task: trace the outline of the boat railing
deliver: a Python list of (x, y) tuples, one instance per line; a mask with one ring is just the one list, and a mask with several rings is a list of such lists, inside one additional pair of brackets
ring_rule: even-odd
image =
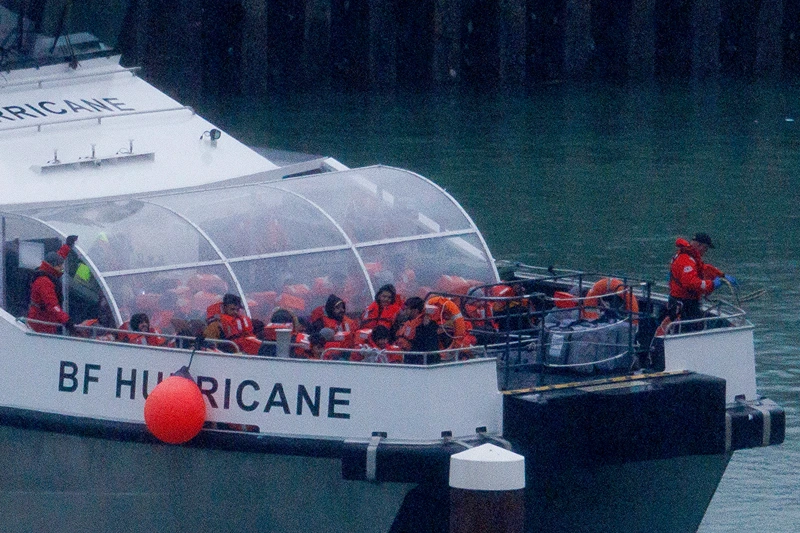
[(113, 70), (100, 71), (96, 72), (91, 72), (86, 74), (65, 76), (56, 76), (40, 78), (25, 79), (14, 82), (6, 83), (0, 86), (2, 89), (23, 86), (35, 85), (40, 89), (47, 83), (62, 83), (66, 81), (71, 81), (79, 79), (94, 78), (104, 76), (108, 76), (123, 73), (130, 73), (135, 77), (142, 67), (119, 67)]
[(415, 351), (385, 350), (374, 348), (327, 348), (323, 351), (322, 358), (328, 360), (335, 360), (355, 362), (390, 363), (412, 365), (430, 365), (490, 357), (495, 356), (484, 346), (472, 346), (431, 351)]
[(50, 322), (18, 316), (17, 321), (24, 324), (35, 332), (31, 324), (57, 328), (58, 335), (89, 339), (107, 342), (113, 342), (123, 344), (132, 344), (120, 339), (132, 335), (165, 340), (160, 345), (172, 348), (191, 348), (198, 347), (199, 351), (209, 350), (235, 354), (240, 353), (239, 347), (233, 341), (226, 339), (202, 338), (199, 342), (197, 337), (156, 332), (136, 332), (129, 329), (113, 328), (94, 325), (77, 324), (67, 328), (66, 324)]
[(663, 328), (663, 336), (678, 335), (689, 332), (693, 332), (712, 329), (719, 329), (731, 327), (740, 327), (750, 325), (745, 311), (729, 303), (717, 301), (713, 303), (712, 307), (706, 310), (707, 315), (703, 317), (695, 319), (682, 319), (671, 322)]
[(135, 111), (124, 111), (93, 116), (67, 119), (45, 121), (29, 124), (15, 125), (8, 127), (0, 128), (0, 132), (4, 133), (10, 131), (24, 129), (36, 128), (39, 132), (44, 127), (69, 123), (96, 121), (99, 125), (104, 120), (115, 118), (127, 117), (181, 111), (188, 111), (194, 114), (195, 110), (190, 106), (175, 106), (166, 108)]
[[(24, 324), (31, 329), (31, 323), (55, 328), (59, 336), (68, 336), (122, 344), (132, 344), (121, 339), (131, 335), (164, 339), (159, 345), (168, 348), (196, 348), (200, 351), (211, 351), (242, 355), (238, 347), (233, 341), (225, 339), (202, 338), (156, 332), (135, 332), (129, 329), (113, 328), (94, 325), (76, 324), (69, 329), (63, 324), (33, 319), (25, 317), (18, 317), (17, 321)], [(483, 346), (470, 346), (426, 352), (418, 351), (394, 351), (369, 348), (327, 348), (322, 355), (323, 360), (331, 360), (386, 363), (390, 362), (390, 358), (401, 358), (397, 362), (403, 364), (429, 365), (494, 356)], [(294, 350), (304, 348), (303, 344), (289, 343), (289, 358), (303, 359), (305, 357), (293, 356)], [(265, 344), (277, 347), (280, 343), (273, 341), (261, 341)]]

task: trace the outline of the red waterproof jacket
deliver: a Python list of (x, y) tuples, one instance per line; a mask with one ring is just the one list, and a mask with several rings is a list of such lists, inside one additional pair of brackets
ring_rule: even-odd
[[(31, 286), (30, 304), (28, 318), (41, 321), (63, 324), (67, 323), (70, 317), (61, 307), (61, 301), (56, 286), (61, 274), (47, 262), (42, 262), (37, 272), (36, 277)], [(59, 329), (55, 326), (33, 323), (28, 324), (36, 332), (55, 334)]]
[(714, 291), (713, 279), (724, 275), (721, 271), (709, 264), (704, 264), (697, 253), (685, 239), (677, 239), (676, 244), (678, 250), (672, 259), (670, 270), (670, 296), (681, 299), (698, 299)]

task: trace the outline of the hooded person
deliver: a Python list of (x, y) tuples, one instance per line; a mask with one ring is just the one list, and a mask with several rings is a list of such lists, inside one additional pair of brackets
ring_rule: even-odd
[(119, 339), (134, 344), (138, 344), (154, 346), (162, 346), (166, 344), (166, 339), (158, 335), (146, 335), (149, 334), (160, 334), (160, 331), (151, 327), (148, 315), (144, 313), (137, 313), (132, 315), (129, 324), (130, 333), (125, 334)]
[[(63, 274), (64, 262), (76, 240), (77, 236), (69, 236), (65, 244), (56, 252), (49, 252), (36, 271), (31, 285), (29, 310), (27, 317), (32, 321), (28, 324), (35, 332), (56, 334), (59, 328), (56, 324), (62, 324), (70, 334), (74, 331), (74, 326), (69, 314), (63, 310), (63, 299), (60, 279)], [(51, 324), (44, 324), (40, 322), (46, 322)]]
[(324, 328), (329, 328), (335, 332), (344, 334), (344, 339), (343, 343), (344, 347), (349, 347), (353, 342), (352, 338), (355, 331), (358, 329), (356, 321), (346, 315), (346, 304), (342, 299), (332, 293), (325, 302), (324, 309), (324, 314), (314, 322), (313, 327), (314, 331), (319, 331)]

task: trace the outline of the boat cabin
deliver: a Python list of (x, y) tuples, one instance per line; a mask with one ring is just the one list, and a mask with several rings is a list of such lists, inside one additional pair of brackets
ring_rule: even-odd
[(275, 308), (284, 308), (305, 319), (333, 293), (346, 301), (348, 314), (357, 318), (369, 304), (380, 286), (392, 282), (403, 297), (424, 296), (431, 291), (458, 292), (458, 284), (478, 285), (498, 282), (497, 270), (481, 234), (464, 210), (441, 188), (413, 172), (380, 166), (330, 173), (322, 173), (287, 179), (260, 181), (254, 176), (249, 184), (221, 185), (180, 192), (61, 204), (53, 206), (2, 211), (3, 252), (2, 305), (12, 316), (26, 315), (30, 280), (47, 253), (58, 249), (69, 234), (79, 236), (67, 263), (64, 279), (64, 306), (75, 322), (98, 318), (105, 327), (119, 326), (136, 313), (147, 313), (159, 330), (175, 333), (172, 319), (205, 321), (208, 306), (220, 301), (225, 293), (240, 295), (248, 316), (268, 323)]

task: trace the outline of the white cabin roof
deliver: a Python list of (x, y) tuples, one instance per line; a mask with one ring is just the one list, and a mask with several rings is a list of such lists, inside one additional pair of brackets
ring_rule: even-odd
[(121, 67), (117, 56), (82, 60), (74, 70), (65, 64), (0, 73), (0, 206), (7, 208), (24, 204), (97, 198), (173, 189), (215, 182), (277, 168), (273, 163), (233, 138), (223, 134), (219, 140), (211, 141), (209, 133), (215, 126), (136, 76), (134, 71)]

